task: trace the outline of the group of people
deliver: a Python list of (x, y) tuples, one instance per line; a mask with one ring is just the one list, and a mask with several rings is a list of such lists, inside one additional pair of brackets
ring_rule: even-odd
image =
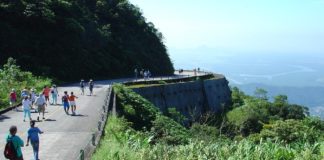
[(135, 79), (138, 79), (139, 76), (144, 78), (144, 80), (148, 80), (151, 76), (151, 74), (150, 70), (145, 70), (143, 69), (139, 71), (138, 70), (136, 67), (134, 71), (135, 77)]
[[(29, 90), (25, 89), (22, 90), (20, 95), (22, 99), (22, 109), (24, 114), (24, 118), (23, 121), (25, 121), (26, 117), (31, 121), (32, 120), (31, 115), (31, 110), (34, 109), (36, 113), (37, 111), (38, 113), (37, 119), (39, 122), (40, 116), (42, 113), (42, 118), (45, 119), (45, 109), (48, 104), (57, 105), (58, 90), (57, 89), (56, 85), (53, 85), (50, 89), (48, 86), (44, 86), (43, 91), (38, 94), (37, 94), (35, 89), (33, 88)], [(17, 94), (15, 90), (16, 89), (12, 89), (11, 93), (9, 94), (10, 104), (12, 107), (17, 101)], [(52, 96), (52, 100), (50, 103), (50, 97), (49, 99), (50, 94)], [(16, 106), (16, 110), (18, 110), (17, 108)]]
[[(90, 96), (93, 95), (93, 91), (94, 83), (92, 79), (90, 79), (88, 83), (90, 94), (89, 93)], [(84, 95), (84, 90), (86, 86), (86, 83), (82, 78), (80, 82), (81, 95)]]
[[(34, 159), (38, 160), (39, 146), (39, 137), (38, 135), (44, 133), (38, 128), (34, 126), (36, 121), (32, 119), (31, 114), (31, 110), (33, 109), (38, 112), (37, 121), (40, 121), (40, 116), (42, 113), (42, 118), (45, 119), (45, 109), (48, 104), (57, 105), (57, 100), (59, 96), (59, 92), (55, 84), (50, 88), (45, 85), (43, 89), (38, 95), (35, 89), (29, 89), (31, 90), (23, 89), (20, 94), (22, 101), (22, 108), (24, 115), (23, 122), (27, 117), (30, 121), (30, 128), (28, 131), (27, 142), (26, 146), (28, 146), (30, 141), (34, 154)], [(16, 160), (23, 160), (23, 155), (21, 149), (24, 145), (23, 141), (20, 137), (16, 135), (17, 131), (17, 126), (11, 126), (9, 130), (9, 134), (6, 138), (6, 145), (4, 153), (5, 157), (9, 159)], [(69, 115), (70, 109), (71, 107), (71, 115), (76, 115), (76, 100), (78, 97), (71, 91), (69, 96), (68, 91), (64, 91), (64, 95), (62, 97), (62, 105), (66, 114)], [(18, 97), (15, 89), (12, 89), (9, 95), (10, 103), (11, 106), (14, 106), (18, 100), (17, 97)], [(90, 96), (93, 95), (94, 82), (91, 78), (88, 83), (90, 94)], [(81, 95), (84, 95), (84, 90), (87, 84), (81, 79), (80, 85), (81, 91)]]

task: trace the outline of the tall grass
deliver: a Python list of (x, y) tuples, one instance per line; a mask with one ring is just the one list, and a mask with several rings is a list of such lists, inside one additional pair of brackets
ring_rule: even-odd
[(313, 144), (305, 143), (295, 143), (288, 145), (283, 144), (279, 142), (274, 142), (266, 140), (262, 140), (258, 143), (255, 143), (246, 139), (239, 141), (235, 141), (224, 138), (220, 138), (212, 141), (204, 141), (197, 138), (190, 139), (188, 144), (184, 145), (169, 145), (162, 143), (150, 144), (150, 135), (145, 133), (133, 130), (125, 119), (111, 116), (108, 119), (107, 125), (105, 131), (105, 135), (101, 141), (101, 144), (92, 158), (94, 160), (111, 160), (115, 159), (132, 160), (211, 160), (257, 160), (261, 159), (266, 160), (324, 160), (324, 142), (317, 142)]

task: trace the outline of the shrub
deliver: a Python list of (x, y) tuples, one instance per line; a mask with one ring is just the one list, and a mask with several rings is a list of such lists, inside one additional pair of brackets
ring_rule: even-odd
[(9, 106), (9, 93), (13, 87), (16, 91), (19, 100), (20, 96), (20, 92), (24, 89), (28, 89), (35, 88), (37, 92), (38, 91), (41, 91), (44, 86), (47, 85), (47, 86), (51, 85), (51, 79), (40, 77), (35, 77), (31, 72), (23, 71), (19, 68), (21, 67), (16, 64), (16, 60), (12, 58), (9, 58), (6, 64), (3, 65), (2, 69), (0, 69), (0, 109), (4, 108)]
[(159, 112), (157, 108), (150, 102), (141, 96), (137, 94), (130, 89), (126, 88), (125, 86), (120, 84), (117, 84), (113, 86), (114, 90), (117, 95), (117, 106), (121, 115), (123, 115), (128, 121), (133, 123), (132, 127), (138, 130), (143, 128), (144, 127), (150, 129), (152, 125), (152, 121), (156, 119), (156, 114)]
[(154, 135), (155, 135), (155, 139), (159, 142), (165, 143), (169, 145), (174, 145), (185, 144), (188, 142), (189, 134), (188, 130), (178, 123), (171, 119), (167, 117), (162, 115), (158, 115), (156, 119), (153, 122), (153, 126), (151, 130)]

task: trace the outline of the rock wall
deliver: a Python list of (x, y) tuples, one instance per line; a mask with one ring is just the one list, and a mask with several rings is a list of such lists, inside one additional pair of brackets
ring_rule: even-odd
[(224, 76), (215, 79), (205, 80), (199, 80), (192, 82), (188, 82), (171, 84), (156, 86), (138, 88), (132, 89), (137, 93), (144, 97), (158, 107), (163, 112), (167, 111), (167, 108), (174, 107), (183, 114), (189, 118), (197, 114), (200, 114), (208, 111), (217, 112), (223, 105), (228, 106), (231, 100), (231, 94), (228, 82)]

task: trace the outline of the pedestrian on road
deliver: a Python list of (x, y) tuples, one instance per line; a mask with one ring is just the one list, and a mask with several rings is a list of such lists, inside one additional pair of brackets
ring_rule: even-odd
[[(17, 95), (15, 91), (15, 89), (12, 89), (9, 95), (10, 103), (10, 107), (13, 107), (14, 105), (17, 101)], [(16, 110), (17, 112), (17, 107)]]
[(48, 103), (49, 103), (49, 95), (51, 91), (51, 90), (48, 86), (44, 86), (43, 91), (43, 93), (45, 97), (45, 102)]
[(68, 91), (64, 91), (64, 95), (62, 97), (62, 102), (64, 109), (65, 112), (68, 116), (69, 112), (69, 96), (67, 92)]
[(31, 121), (30, 124), (30, 129), (28, 131), (27, 142), (26, 146), (29, 146), (29, 140), (31, 143), (31, 145), (33, 149), (34, 156), (34, 160), (39, 160), (38, 156), (39, 154), (39, 134), (40, 134), (44, 133), (37, 127), (35, 127), (35, 121)]
[(56, 85), (53, 85), (51, 89), (52, 103), (50, 104), (55, 105), (57, 105), (57, 98), (59, 95), (58, 96), (58, 91)]
[(41, 92), (40, 95), (36, 98), (35, 103), (36, 106), (37, 104), (37, 108), (38, 114), (37, 121), (39, 121), (40, 114), (42, 113), (43, 117), (43, 119), (45, 119), (44, 114), (45, 116), (45, 111), (46, 101), (43, 94)]
[(21, 98), (22, 98), (29, 95), (30, 94), (27, 89), (23, 89), (21, 92)]
[(81, 79), (80, 86), (81, 91), (81, 95), (85, 95), (84, 94), (85, 83), (83, 79)]
[(24, 113), (24, 117), (23, 121), (25, 122), (26, 114), (31, 122), (32, 120), (30, 111), (31, 109), (32, 103), (30, 99), (29, 100), (28, 96), (25, 96), (23, 100), (22, 101), (22, 108)]
[(24, 145), (24, 143), (22, 139), (18, 136), (16, 136), (17, 131), (17, 127), (15, 126), (11, 126), (9, 130), (9, 134), (7, 135), (6, 142), (9, 143), (7, 142), (12, 142), (14, 148), (16, 153), (16, 158), (10, 159), (11, 160), (23, 160), (23, 155), (21, 150), (21, 147), (25, 146)]
[(79, 97), (75, 96), (73, 92), (71, 92), (71, 95), (69, 97), (70, 106), (71, 106), (72, 115), (73, 115), (77, 114), (75, 113), (76, 109), (76, 104), (75, 99)]
[(30, 93), (30, 97), (29, 97), (32, 103), (32, 105), (33, 105), (36, 99), (36, 93), (34, 88), (32, 88)]
[(90, 96), (93, 95), (93, 91), (94, 83), (92, 79), (90, 79), (89, 82), (89, 83)]

